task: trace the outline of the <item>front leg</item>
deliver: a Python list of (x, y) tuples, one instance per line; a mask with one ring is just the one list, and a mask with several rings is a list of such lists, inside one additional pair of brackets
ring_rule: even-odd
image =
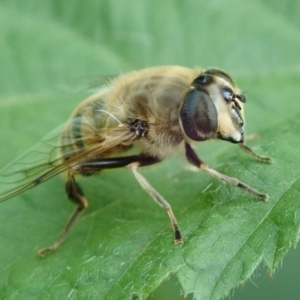
[(260, 193), (260, 192), (251, 187), (235, 178), (227, 176), (209, 168), (203, 161), (201, 161), (195, 152), (190, 145), (191, 144), (185, 143), (186, 155), (187, 160), (193, 165), (202, 170), (208, 173), (214, 177), (226, 183), (231, 185), (236, 186), (242, 189), (258, 198), (263, 199), (266, 203), (270, 197), (266, 194)]
[(270, 158), (260, 156), (253, 152), (253, 150), (252, 150), (243, 143), (239, 143), (240, 148), (247, 153), (253, 157), (257, 160), (262, 162), (265, 163), (271, 163), (272, 161), (272, 159)]

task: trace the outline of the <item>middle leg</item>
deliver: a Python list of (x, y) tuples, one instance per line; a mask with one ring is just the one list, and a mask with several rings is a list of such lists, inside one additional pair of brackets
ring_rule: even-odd
[[(171, 221), (172, 226), (174, 233), (174, 244), (180, 244), (184, 243), (184, 239), (182, 237), (177, 220), (175, 216), (169, 203), (153, 188), (143, 175), (138, 172), (138, 168), (142, 166), (149, 165), (150, 160), (146, 161), (145, 161), (142, 156), (139, 161), (135, 162), (132, 163), (128, 165), (129, 169), (133, 172), (134, 175), (137, 180), (143, 188), (153, 199), (156, 203), (166, 210), (167, 213)], [(154, 161), (153, 163), (158, 162), (153, 157)]]

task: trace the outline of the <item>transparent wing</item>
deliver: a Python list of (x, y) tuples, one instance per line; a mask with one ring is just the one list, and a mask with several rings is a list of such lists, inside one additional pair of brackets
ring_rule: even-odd
[[(9, 164), (0, 171), (0, 202), (4, 201), (21, 193), (80, 163), (90, 160), (108, 150), (127, 141), (135, 139), (135, 132), (131, 131), (128, 125), (119, 124), (107, 130), (94, 128), (93, 120), (81, 117), (77, 120), (70, 120), (71, 124), (68, 123), (59, 127), (45, 137), (37, 144)], [(78, 150), (78, 145), (84, 145), (84, 149)], [(70, 124), (73, 131), (65, 130)], [(75, 123), (80, 126), (74, 126)]]

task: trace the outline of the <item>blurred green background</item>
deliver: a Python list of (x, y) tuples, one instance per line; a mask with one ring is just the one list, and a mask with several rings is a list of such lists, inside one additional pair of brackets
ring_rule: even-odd
[[(217, 66), (231, 73), (250, 99), (246, 110), (247, 120), (247, 132), (254, 133), (290, 119), (293, 114), (300, 111), (299, 91), (300, 87), (300, 2), (296, 0), (260, 0), (244, 2), (236, 0), (188, 1), (174, 0), (127, 0), (88, 0), (84, 1), (64, 0), (1, 0), (0, 5), (0, 136), (1, 140), (0, 155), (1, 166), (29, 147), (51, 129), (65, 121), (74, 107), (82, 100), (86, 90), (104, 78), (128, 71), (156, 65), (181, 65), (189, 67), (206, 67)], [(298, 248), (288, 254), (273, 278), (269, 278), (267, 269), (261, 265), (255, 272), (251, 281), (231, 292), (230, 299), (300, 299), (300, 254)], [(171, 276), (148, 299), (184, 299), (176, 278)], [(14, 229), (16, 220), (0, 216), (2, 230)], [(6, 209), (12, 215), (26, 214), (28, 208), (19, 203), (19, 212), (7, 204)], [(11, 246), (7, 251), (7, 256), (2, 257), (0, 263), (8, 259), (10, 253), (18, 251)], [(29, 202), (29, 206), (41, 211), (44, 207)], [(30, 243), (24, 235), (24, 248), (37, 243)], [(3, 297), (3, 299), (19, 299), (17, 294)], [(2, 284), (15, 280), (13, 276)], [(39, 189), (35, 195), (44, 195)], [(36, 220), (30, 219), (33, 228)], [(68, 217), (69, 206), (64, 215)], [(33, 254), (31, 247), (27, 255)], [(186, 299), (194, 299), (190, 294)], [(0, 233), (6, 239), (5, 233)]]

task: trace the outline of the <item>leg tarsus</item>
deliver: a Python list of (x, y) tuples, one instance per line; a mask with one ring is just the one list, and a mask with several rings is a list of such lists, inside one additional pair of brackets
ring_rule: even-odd
[(173, 224), (175, 238), (174, 239), (174, 244), (183, 244), (185, 242), (184, 238), (182, 238), (180, 230), (178, 226), (178, 224)]

